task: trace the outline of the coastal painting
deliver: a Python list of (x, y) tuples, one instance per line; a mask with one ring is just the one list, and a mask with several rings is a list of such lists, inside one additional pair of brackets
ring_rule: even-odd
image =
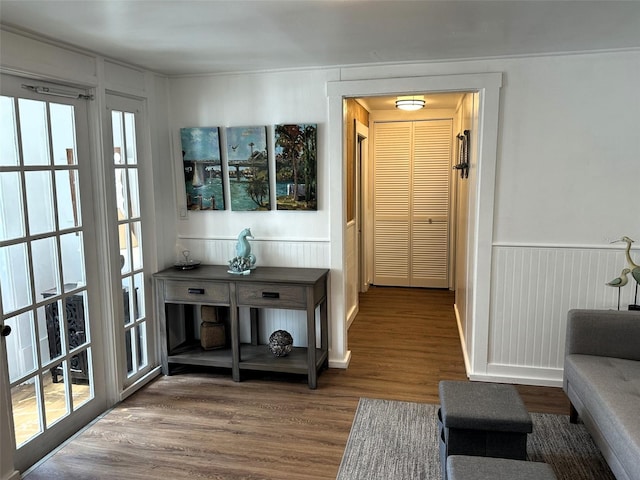
[(225, 210), (223, 177), (220, 147), (219, 131), (218, 127), (199, 127), (195, 128), (180, 128), (186, 195), (186, 205), (189, 210)]
[(317, 210), (317, 124), (283, 124), (275, 126), (275, 133), (274, 145), (276, 164), (276, 200), (278, 210)]
[(263, 211), (270, 210), (270, 194), (266, 126), (256, 127), (230, 127), (226, 129), (227, 157), (231, 210), (236, 211)]

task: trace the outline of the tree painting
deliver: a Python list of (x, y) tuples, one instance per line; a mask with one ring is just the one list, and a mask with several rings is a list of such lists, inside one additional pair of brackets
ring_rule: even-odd
[(317, 210), (317, 124), (288, 124), (288, 125), (275, 125), (276, 187), (277, 210)]
[(226, 131), (228, 167), (231, 203), (231, 209), (236, 211), (270, 210), (270, 196), (266, 134), (266, 127), (262, 127), (229, 127)]
[(219, 131), (217, 127), (198, 127), (196, 128), (180, 128), (184, 177), (185, 177), (186, 205), (189, 210), (225, 210), (224, 190), (219, 139)]

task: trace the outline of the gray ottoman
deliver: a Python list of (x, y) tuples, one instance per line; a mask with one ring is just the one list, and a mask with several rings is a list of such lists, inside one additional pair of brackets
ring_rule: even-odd
[(454, 455), (447, 458), (447, 471), (449, 480), (556, 480), (556, 477), (551, 467), (545, 463), (486, 457), (462, 456)]
[(439, 390), (441, 407), (439, 414), (441, 433), (440, 451), (443, 470), (443, 478), (447, 479), (445, 467), (447, 457), (451, 455), (464, 455), (505, 458), (519, 460), (526, 460), (527, 433), (532, 432), (532, 421), (515, 387), (511, 385), (488, 383), (453, 381), (440, 381)]

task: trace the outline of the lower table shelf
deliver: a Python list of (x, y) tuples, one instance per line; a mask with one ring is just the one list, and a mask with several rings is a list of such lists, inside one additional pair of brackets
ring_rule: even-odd
[[(276, 357), (269, 350), (267, 345), (261, 345), (241, 344), (240, 352), (241, 358), (239, 364), (240, 370), (250, 370), (300, 374), (307, 374), (309, 369), (308, 362), (308, 351), (306, 347), (294, 347), (288, 355), (283, 357)], [(168, 364), (177, 364), (232, 368), (232, 348), (224, 348), (213, 350), (203, 350), (197, 343), (181, 345), (168, 355)], [(326, 365), (327, 353), (317, 348), (316, 353), (316, 371)]]
[(198, 343), (189, 344), (183, 345), (175, 349), (169, 354), (167, 359), (169, 364), (180, 364), (217, 367), (232, 368), (232, 352), (231, 348), (224, 348), (212, 350), (203, 350)]
[[(251, 370), (257, 370), (286, 373), (307, 374), (309, 370), (308, 359), (308, 351), (306, 347), (294, 347), (288, 355), (283, 357), (277, 357), (272, 354), (267, 345), (263, 345), (241, 344), (240, 351), (240, 360), (239, 365), (240, 369)], [(320, 369), (327, 360), (327, 352), (320, 349), (316, 348), (316, 361), (315, 370)]]

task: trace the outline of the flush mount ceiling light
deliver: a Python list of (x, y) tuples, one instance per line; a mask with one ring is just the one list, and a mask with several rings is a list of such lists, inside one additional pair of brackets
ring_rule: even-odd
[(396, 108), (403, 110), (410, 111), (415, 111), (421, 109), (425, 107), (425, 101), (422, 96), (418, 97), (398, 97), (395, 103)]

